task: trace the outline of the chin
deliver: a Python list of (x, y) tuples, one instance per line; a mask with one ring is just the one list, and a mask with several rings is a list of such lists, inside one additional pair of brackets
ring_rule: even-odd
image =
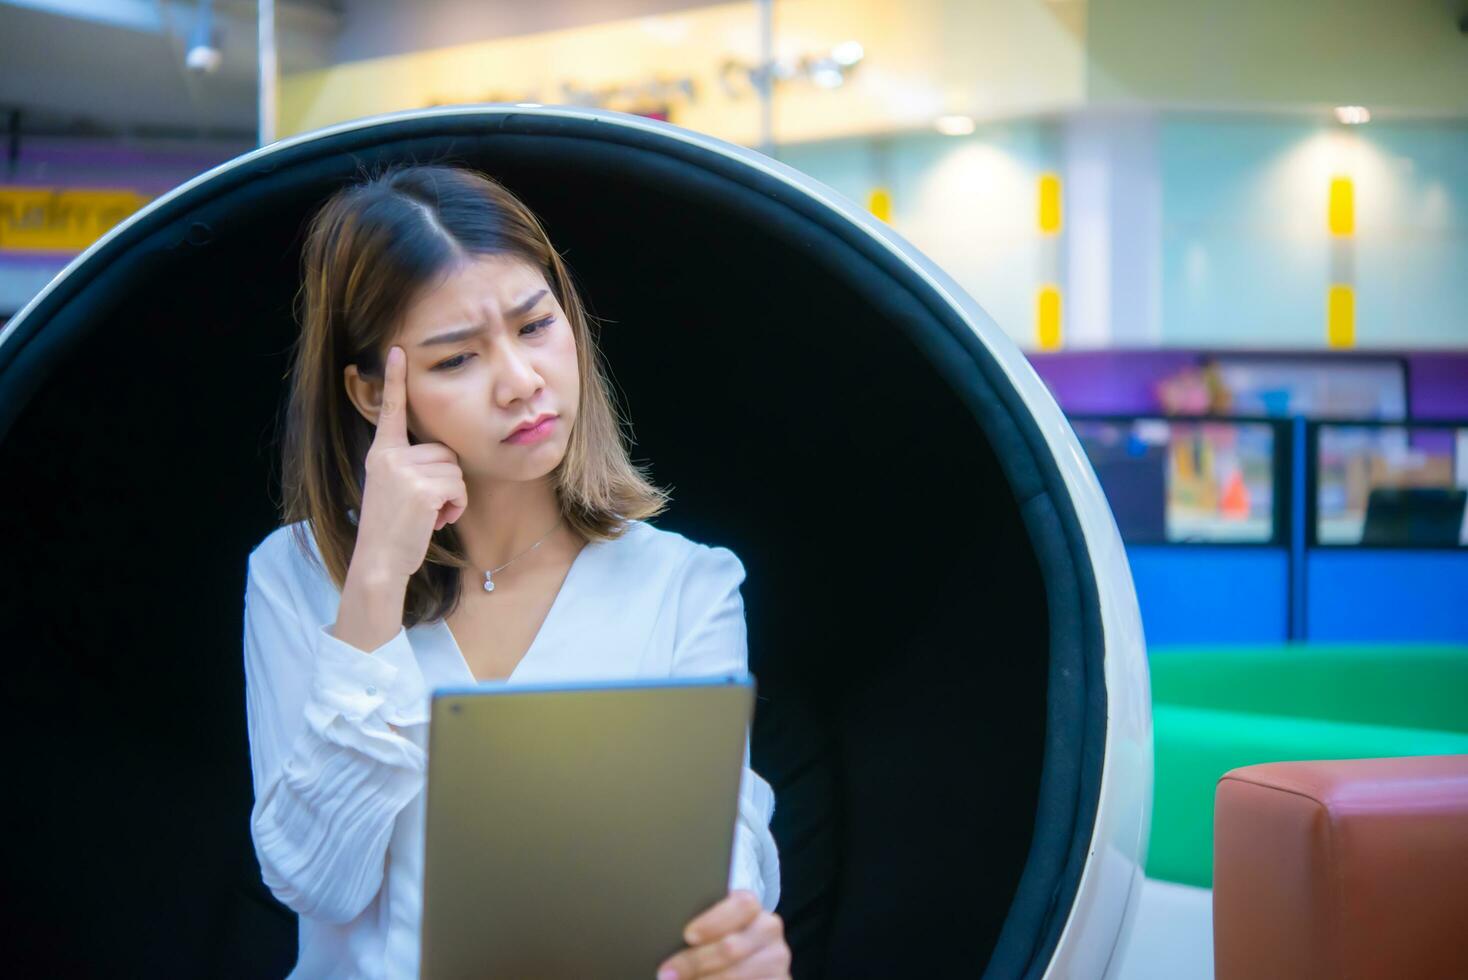
[(519, 465), (510, 464), (492, 468), (486, 475), (493, 479), (511, 482), (526, 482), (541, 479), (554, 471), (560, 466), (566, 455), (566, 447), (555, 448), (550, 446), (535, 447), (544, 451), (526, 455), (526, 459), (519, 461)]

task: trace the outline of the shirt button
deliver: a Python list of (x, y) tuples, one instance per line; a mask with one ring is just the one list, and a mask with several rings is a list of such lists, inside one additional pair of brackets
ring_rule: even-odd
[(367, 696), (375, 696), (377, 692), (376, 686), (369, 686), (365, 689)]

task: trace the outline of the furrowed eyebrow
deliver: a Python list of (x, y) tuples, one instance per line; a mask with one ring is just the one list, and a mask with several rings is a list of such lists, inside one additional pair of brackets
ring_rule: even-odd
[[(455, 330), (436, 335), (420, 342), (417, 346), (421, 348), (433, 346), (453, 344), (478, 335), (484, 332), (486, 326), (480, 325)], [(522, 316), (534, 307), (549, 291), (542, 288), (515, 306), (507, 312), (507, 318), (513, 318)]]
[(534, 307), (547, 293), (548, 289), (541, 289), (508, 311), (508, 316), (512, 318), (520, 316), (526, 313)]

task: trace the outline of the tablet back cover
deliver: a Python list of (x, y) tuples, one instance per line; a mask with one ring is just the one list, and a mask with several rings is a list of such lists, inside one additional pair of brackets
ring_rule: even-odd
[(420, 976), (429, 980), (466, 977), (584, 978), (594, 976), (652, 976), (661, 961), (681, 948), (684, 924), (726, 895), (746, 737), (754, 702), (754, 678), (748, 674), (723, 678), (647, 680), (579, 685), (458, 688), (435, 690), (430, 721)]

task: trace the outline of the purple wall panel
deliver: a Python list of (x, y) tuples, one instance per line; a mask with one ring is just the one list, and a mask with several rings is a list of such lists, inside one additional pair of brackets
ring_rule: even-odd
[[(1067, 414), (1148, 414), (1162, 411), (1155, 392), (1156, 383), (1190, 365), (1201, 363), (1210, 351), (1168, 349), (1160, 350), (1098, 350), (1027, 354), (1029, 360)], [(1408, 363), (1409, 400), (1413, 417), (1426, 420), (1468, 420), (1468, 351), (1381, 352), (1384, 356), (1404, 356)], [(1300, 351), (1316, 357), (1331, 355), (1329, 351)]]
[(1421, 419), (1468, 419), (1468, 352), (1418, 352), (1407, 354), (1412, 415)]
[(1029, 355), (1029, 359), (1065, 411), (1080, 414), (1142, 414), (1158, 412), (1160, 408), (1154, 389), (1157, 381), (1201, 360), (1198, 352), (1170, 350), (1094, 350)]
[[(0, 172), (0, 183), (26, 187), (130, 190), (154, 199), (204, 172), (253, 148), (249, 144), (194, 141), (132, 143), (95, 139), (69, 139), (25, 137), (18, 142), (18, 153)], [(0, 251), (0, 319), (23, 307), (41, 286), (75, 257), (73, 252)]]
[(20, 153), (1, 182), (24, 186), (69, 187), (127, 189), (156, 196), (174, 188), (195, 176), (253, 148), (248, 145), (233, 143), (124, 144), (108, 141), (49, 139), (31, 136), (20, 143)]

